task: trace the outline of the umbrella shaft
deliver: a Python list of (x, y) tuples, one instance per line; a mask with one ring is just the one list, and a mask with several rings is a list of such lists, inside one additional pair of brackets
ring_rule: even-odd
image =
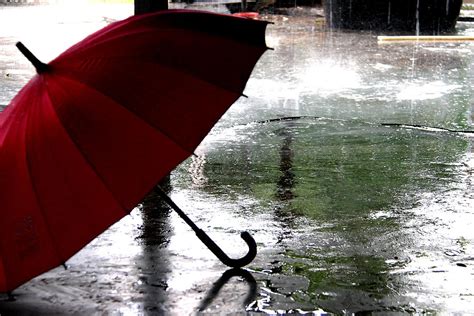
[(237, 259), (233, 259), (229, 258), (225, 252), (202, 230), (195, 225), (191, 220), (168, 196), (160, 187), (156, 187), (156, 191), (167, 204), (176, 211), (181, 218), (192, 228), (197, 236), (207, 247), (221, 262), (230, 267), (236, 268), (240, 268), (250, 263), (255, 257), (257, 253), (257, 246), (255, 241), (251, 235), (247, 232), (241, 232), (241, 238), (246, 242), (249, 249), (248, 253), (244, 257)]
[(160, 188), (162, 187), (157, 186), (155, 191), (159, 194), (162, 199), (183, 219), (193, 230), (196, 234), (197, 233), (201, 231), (193, 221), (180, 209), (178, 205), (174, 203), (174, 201)]

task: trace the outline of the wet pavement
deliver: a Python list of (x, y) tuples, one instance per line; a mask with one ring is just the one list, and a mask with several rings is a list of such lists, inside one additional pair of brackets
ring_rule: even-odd
[[(243, 255), (246, 247), (239, 237), (240, 230), (250, 231), (259, 245), (259, 256), (243, 272), (227, 271), (200, 242), (178, 216), (170, 211), (152, 193), (128, 216), (113, 226), (67, 262), (68, 270), (57, 268), (36, 278), (14, 291), (16, 301), (0, 297), (0, 315), (25, 314), (187, 315), (192, 314), (371, 314), (474, 314), (474, 226), (473, 77), (474, 42), (380, 43), (374, 33), (326, 30), (322, 17), (315, 15), (293, 16), (271, 15), (262, 17), (275, 22), (268, 27), (267, 44), (275, 49), (266, 53), (256, 67), (245, 92), (248, 98), (241, 98), (218, 123), (193, 156), (172, 172), (168, 186), (169, 195), (234, 258)], [(83, 12), (83, 7), (0, 7), (0, 104), (6, 104), (34, 72), (13, 44), (20, 39), (45, 62), (90, 32), (132, 12), (130, 5), (95, 6)], [(458, 23), (458, 34), (474, 35), (474, 24)]]

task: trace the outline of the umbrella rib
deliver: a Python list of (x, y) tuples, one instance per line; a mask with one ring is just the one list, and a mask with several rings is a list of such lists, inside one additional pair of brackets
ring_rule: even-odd
[[(193, 73), (180, 68), (176, 66), (170, 65), (160, 62), (155, 62), (147, 60), (145, 56), (140, 56), (143, 63), (152, 64), (156, 64), (164, 67), (170, 69), (177, 71), (191, 77), (195, 78), (200, 81), (205, 82), (209, 84), (238, 95), (241, 96), (246, 97), (242, 91), (236, 91), (218, 82), (214, 82), (209, 80), (206, 80), (199, 76)], [(123, 40), (123, 38), (136, 36), (137, 33), (142, 34), (157, 32), (158, 30), (153, 28), (149, 28), (149, 29), (130, 32), (126, 35), (118, 34), (111, 38), (104, 40), (99, 40), (88, 48), (97, 47), (103, 45), (107, 45), (116, 40)], [(272, 49), (264, 45), (261, 46), (254, 43), (248, 42), (249, 43), (242, 42), (242, 45), (255, 48), (256, 50), (260, 49), (262, 50), (261, 55), (267, 50), (271, 50)], [(128, 59), (134, 56), (107, 56), (107, 59), (111, 60), (114, 59)], [(68, 54), (84, 54), (84, 51), (78, 52), (69, 52), (68, 50)], [(56, 62), (54, 59), (51, 64), (55, 64)], [(245, 88), (247, 80), (245, 80), (244, 88)], [(63, 57), (61, 54), (58, 58)], [(252, 71), (250, 71), (249, 76), (251, 75)], [(72, 61), (75, 58), (71, 58)], [(199, 32), (197, 32), (199, 36)]]
[[(60, 124), (62, 128), (68, 136), (68, 138), (77, 149), (77, 151), (98, 178), (103, 185), (104, 188), (110, 193), (113, 198), (123, 211), (125, 215), (129, 214), (126, 207), (124, 207), (120, 201), (115, 195), (109, 188), (104, 178), (100, 174), (90, 159), (85, 155), (83, 150), (82, 150), (80, 145), (76, 142), (60, 119), (53, 105), (53, 109), (57, 119)], [(46, 89), (49, 100), (53, 100), (48, 89)]]
[[(59, 118), (54, 107), (52, 107), (63, 129), (67, 134), (69, 139), (74, 145), (85, 161), (100, 180), (104, 187), (111, 195), (123, 211), (124, 215), (129, 215), (129, 210), (126, 208), (109, 188), (104, 178), (100, 174), (92, 162), (84, 153), (81, 149), (81, 147), (74, 139), (70, 134), (67, 128), (63, 124)], [(194, 152), (188, 150), (184, 148), (176, 141), (172, 137), (168, 135), (164, 132), (151, 125), (135, 113), (124, 107), (117, 102), (111, 97), (79, 80), (67, 77), (71, 80), (73, 80), (80, 84), (93, 90), (126, 110), (130, 113), (135, 117), (143, 122), (149, 126), (154, 130), (164, 136), (168, 139), (174, 144), (189, 154), (195, 155)], [(49, 90), (47, 90), (48, 97), (52, 100)]]
[(41, 214), (42, 214), (42, 218), (45, 223), (45, 230), (47, 231), (51, 244), (53, 244), (54, 253), (55, 253), (58, 260), (64, 267), (65, 265), (66, 260), (57, 250), (59, 247), (55, 240), (54, 235), (50, 228), (50, 227), (47, 215), (46, 217), (46, 212), (44, 212), (43, 207), (40, 201), (38, 192), (36, 186), (32, 180), (30, 161), (29, 155), (26, 152), (25, 156), (27, 163), (28, 176), (29, 176), (32, 189), (34, 195), (37, 202), (38, 208)]
[[(205, 83), (241, 97), (248, 97), (242, 92), (245, 88), (248, 80), (245, 81), (242, 91), (236, 90), (224, 85), (220, 82), (208, 80), (194, 73), (180, 67), (168, 64), (164, 62), (155, 62), (150, 59), (142, 58), (139, 60), (137, 59), (133, 62), (149, 65), (157, 65), (161, 67), (165, 68), (194, 79), (194, 80)], [(120, 60), (129, 60), (131, 56), (110, 56), (105, 59), (109, 61), (113, 60), (117, 61), (114, 63), (120, 64)], [(67, 76), (72, 79), (79, 81), (88, 86), (88, 84), (78, 79), (72, 75), (68, 75), (64, 73), (60, 75)], [(85, 60), (91, 61), (95, 59), (96, 60), (102, 60), (106, 58), (86, 58)], [(252, 72), (253, 71), (249, 71), (249, 78)]]
[[(102, 34), (99, 36), (93, 39), (94, 34), (88, 37), (83, 40), (91, 40), (92, 42), (88, 44), (87, 50), (79, 45), (81, 42), (71, 47), (53, 60), (52, 63), (54, 64), (57, 59), (68, 59), (70, 55), (80, 55), (85, 53), (89, 50), (96, 48), (103, 45), (108, 45), (113, 42), (117, 40), (122, 40), (125, 38), (131, 37), (132, 38), (137, 36), (137, 33), (141, 35), (151, 33), (158, 33), (163, 32), (164, 28), (149, 27), (145, 29), (137, 29), (132, 31), (128, 31), (126, 34), (120, 33), (115, 34), (112, 36), (106, 36), (107, 33)], [(241, 41), (240, 43), (244, 45), (258, 49), (264, 48), (264, 50), (273, 50), (273, 48), (268, 47), (265, 42), (259, 43), (248, 41)], [(193, 30), (196, 34), (197, 37), (201, 34), (209, 34), (204, 31), (197, 30)], [(212, 34), (217, 38), (228, 38), (221, 34)], [(261, 21), (259, 22), (265, 23), (265, 26), (271, 22)], [(114, 28), (110, 28), (109, 32), (115, 32)], [(120, 28), (120, 25), (116, 28)], [(187, 31), (190, 32), (189, 28)]]
[[(190, 155), (197, 156), (194, 151), (184, 147), (174, 138), (169, 134), (158, 127), (153, 125), (141, 116), (129, 108), (124, 106), (119, 102), (118, 102), (111, 96), (107, 94), (75, 76), (71, 73), (63, 72), (59, 75), (67, 78), (73, 80), (93, 90), (112, 101), (116, 104), (142, 121), (168, 139), (177, 146), (185, 151)], [(242, 92), (232, 90), (227, 87), (218, 84), (204, 79), (182, 69), (161, 63), (158, 63), (146, 60), (145, 61), (141, 60), (140, 62), (144, 64), (154, 65), (158, 65), (165, 68), (178, 72), (187, 76), (191, 77), (197, 81), (203, 82), (209, 85), (226, 91), (235, 95), (235, 100), (233, 100), (231, 104), (235, 103), (239, 97), (243, 97), (247, 98), (249, 97)], [(125, 56), (121, 57), (119, 56), (108, 58), (108, 60), (126, 58)], [(246, 82), (244, 86), (245, 89)], [(251, 73), (250, 71), (249, 77)]]
[[(73, 76), (70, 76), (65, 74), (61, 74), (61, 76), (67, 77), (71, 80), (73, 80), (78, 83), (93, 90), (99, 94), (115, 103), (118, 106), (125, 110), (136, 118), (143, 122), (154, 130), (160, 134), (165, 137), (178, 147), (186, 152), (190, 155), (196, 155), (193, 150), (183, 147), (179, 142), (166, 132), (154, 125), (153, 125), (141, 116), (127, 107), (123, 106), (120, 102), (118, 102), (111, 96), (81, 80)], [(77, 147), (80, 148), (80, 146)]]
[[(47, 231), (50, 241), (53, 246), (54, 252), (59, 260), (61, 264), (65, 265), (66, 260), (58, 251), (59, 248), (55, 237), (54, 239), (54, 234), (51, 230), (48, 221), (48, 217), (47, 217), (40, 200), (38, 191), (34, 181), (33, 182), (33, 177), (31, 169), (31, 159), (29, 154), (29, 150), (25, 150), (25, 157), (28, 176), (30, 180), (32, 190), (38, 205), (39, 212), (42, 214), (42, 218), (45, 223), (45, 230)], [(29, 147), (28, 144), (26, 135), (25, 133), (24, 139), (25, 145), (25, 149)], [(31, 113), (31, 109), (28, 113), (27, 120), (29, 120)], [(35, 106), (34, 105), (29, 108), (34, 110)]]
[[(237, 91), (223, 85), (219, 83), (204, 79), (201, 77), (193, 73), (179, 67), (174, 66), (159, 62), (154, 62), (150, 60), (146, 60), (141, 59), (141, 60), (135, 62), (140, 63), (154, 65), (158, 65), (165, 68), (170, 69), (186, 76), (191, 77), (197, 81), (200, 81), (210, 85), (226, 91), (239, 96), (246, 97), (248, 97), (241, 91)], [(127, 57), (117, 57), (117, 59), (125, 58)], [(247, 80), (245, 80), (245, 83), (243, 88), (245, 88)], [(249, 76), (252, 75), (250, 71)]]

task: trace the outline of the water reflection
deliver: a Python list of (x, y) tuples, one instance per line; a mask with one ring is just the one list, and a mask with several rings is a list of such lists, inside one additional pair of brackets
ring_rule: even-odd
[(292, 148), (293, 137), (289, 129), (284, 128), (277, 131), (277, 134), (282, 137), (282, 144), (280, 150), (280, 167), (281, 175), (277, 183), (277, 198), (283, 201), (287, 201), (291, 200), (295, 197), (292, 190), (295, 185), (295, 175), (292, 170), (293, 164), (293, 156), (294, 154)]
[[(169, 220), (170, 210), (168, 206), (162, 201), (158, 193), (151, 191), (142, 202), (139, 208), (142, 216), (142, 222), (137, 239), (143, 250), (141, 254), (137, 255), (137, 262), (136, 267), (140, 285), (140, 292), (143, 296), (143, 304), (142, 308), (145, 314), (155, 315), (167, 312), (168, 295), (167, 291), (168, 285), (168, 276), (171, 269), (168, 255), (166, 249), (172, 234), (172, 228)], [(171, 185), (168, 177), (161, 181), (160, 185), (167, 194), (171, 191)]]
[[(293, 158), (294, 154), (293, 149), (293, 141), (294, 137), (292, 129), (292, 122), (287, 122), (289, 126), (278, 129), (274, 132), (277, 136), (281, 137), (281, 146), (279, 150), (280, 159), (279, 164), (280, 175), (276, 184), (276, 199), (282, 202), (280, 205), (275, 205), (274, 210), (275, 217), (277, 222), (280, 222), (281, 230), (277, 237), (278, 239), (277, 243), (281, 243), (291, 237), (294, 224), (294, 214), (291, 209), (292, 200), (296, 197), (294, 191), (296, 183), (295, 174), (293, 171)], [(260, 122), (260, 124), (266, 124), (269, 122)]]
[[(296, 299), (303, 300), (302, 306), (309, 302), (326, 310), (337, 312), (348, 310), (356, 312), (369, 311), (412, 311), (411, 304), (420, 304), (401, 294), (415, 286), (406, 279), (406, 275), (392, 272), (415, 263), (421, 251), (417, 242), (419, 237), (417, 225), (425, 225), (414, 211), (420, 204), (420, 198), (429, 192), (442, 192), (457, 179), (464, 155), (471, 145), (468, 139), (446, 131), (406, 128), (402, 126), (386, 126), (354, 120), (339, 120), (303, 117), (292, 120), (275, 120), (233, 128), (240, 136), (230, 142), (218, 137), (206, 140), (206, 162), (203, 172), (209, 180), (201, 190), (222, 196), (219, 186), (233, 191), (227, 198), (231, 200), (240, 194), (274, 205), (275, 221), (280, 222), (280, 229), (274, 232), (277, 238), (276, 242), (284, 251), (274, 262), (280, 268), (270, 271), (265, 288), (272, 289), (270, 306), (281, 307), (281, 301), (276, 294), (285, 293)], [(306, 286), (288, 293), (287, 285), (275, 286), (277, 275), (303, 276), (310, 283)], [(243, 178), (251, 187), (243, 192), (241, 183)], [(231, 170), (220, 166), (234, 166)], [(406, 227), (410, 221), (416, 226)]]
[(245, 308), (252, 303), (252, 301), (256, 298), (257, 292), (257, 284), (254, 278), (250, 272), (246, 270), (242, 269), (229, 269), (223, 273), (221, 277), (216, 281), (201, 302), (197, 309), (197, 310), (202, 312), (207, 309), (212, 302), (218, 295), (223, 286), (227, 284), (231, 278), (236, 277), (241, 277), (248, 285), (248, 292), (242, 303), (243, 308)]
[[(157, 246), (164, 247), (169, 241), (169, 236), (172, 229), (168, 221), (169, 214), (171, 210), (167, 204), (163, 202), (159, 195), (154, 189), (148, 194), (142, 202), (140, 209), (142, 214), (143, 222), (141, 229), (141, 234), (139, 237), (144, 246), (148, 246), (152, 247)], [(162, 180), (159, 185), (165, 193), (169, 194), (171, 191), (170, 177), (169, 176)]]
[(191, 180), (193, 185), (197, 187), (200, 187), (205, 185), (207, 181), (207, 179), (204, 173), (204, 166), (206, 162), (206, 158), (204, 153), (199, 155), (194, 155), (190, 158), (191, 160), (188, 171), (191, 176)]

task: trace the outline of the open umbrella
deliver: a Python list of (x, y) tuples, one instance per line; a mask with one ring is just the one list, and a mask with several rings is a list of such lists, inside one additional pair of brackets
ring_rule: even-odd
[[(21, 42), (17, 45), (36, 68), (37, 73), (15, 97), (0, 115), (0, 292), (8, 292), (32, 278), (64, 262), (112, 224), (129, 213), (158, 182), (191, 154), (230, 105), (240, 97), (255, 64), (267, 48), (264, 39), (267, 22), (196, 11), (170, 10), (130, 18), (110, 25), (74, 45), (48, 64), (41, 63)], [(251, 249), (244, 258), (234, 260), (229, 258), (181, 212), (185, 219), (225, 264), (236, 267), (248, 264), (255, 256), (255, 242), (248, 233), (241, 234)], [(178, 207), (165, 196), (173, 208)]]

